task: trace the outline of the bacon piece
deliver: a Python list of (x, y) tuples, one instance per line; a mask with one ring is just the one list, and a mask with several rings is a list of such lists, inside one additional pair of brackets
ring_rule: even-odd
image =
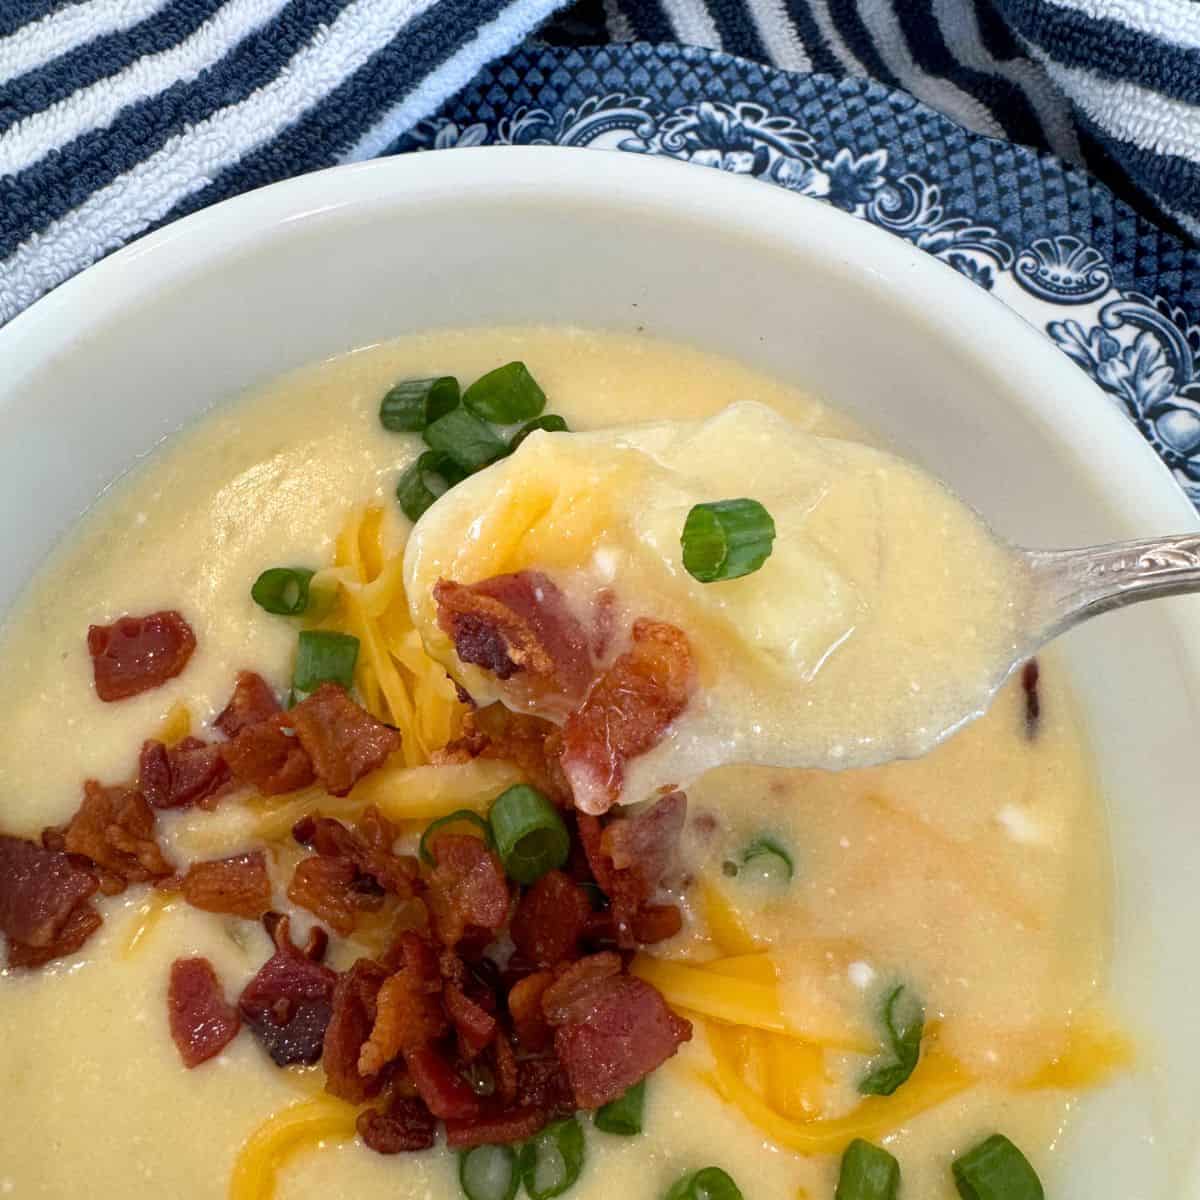
[(353, 831), (334, 818), (311, 817), (297, 823), (296, 833), (304, 834), (296, 839), (311, 847), (322, 857), (339, 857), (350, 861), (359, 873), (370, 878), (384, 890), (404, 899), (411, 897), (419, 874), (417, 861), (413, 856), (396, 855), (392, 848), (396, 839), (395, 829), (375, 806), (369, 806), (358, 819), (357, 828)]
[(569, 1080), (561, 1064), (555, 1056), (524, 1059), (520, 1062), (517, 1094), (519, 1105), (543, 1109), (552, 1119), (570, 1116), (577, 1110)]
[(535, 1052), (543, 1049), (550, 1043), (551, 1035), (542, 1006), (543, 995), (556, 980), (552, 971), (539, 971), (529, 975), (519, 981), (510, 989), (507, 1002), (515, 1034), (522, 1049), (528, 1052)]
[(64, 853), (48, 850), (31, 841), (0, 833), (0, 929), (11, 942), (23, 943), (29, 950), (51, 947), (63, 931), (76, 908), (84, 904), (97, 890), (97, 881), (91, 873), (76, 866)]
[(205, 957), (177, 958), (171, 968), (168, 991), (168, 1007), (170, 1031), (186, 1068), (194, 1068), (219, 1053), (236, 1035), (240, 1028), (240, 1020), (237, 1012), (226, 1000), (212, 965)]
[(534, 1108), (519, 1108), (492, 1114), (487, 1114), (471, 1119), (446, 1121), (447, 1145), (453, 1149), (466, 1149), (482, 1145), (498, 1145), (522, 1142), (536, 1134), (547, 1124), (548, 1116), (545, 1110)]
[(84, 785), (84, 800), (64, 832), (64, 845), (67, 852), (89, 858), (107, 878), (109, 892), (122, 890), (127, 883), (152, 881), (170, 876), (172, 870), (155, 839), (155, 814), (144, 796), (136, 789), (120, 785), (109, 787), (88, 779)]
[(324, 1036), (322, 1062), (326, 1075), (326, 1090), (332, 1094), (355, 1104), (360, 1104), (378, 1092), (381, 1080), (376, 1076), (364, 1076), (359, 1070), (359, 1057), (376, 1019), (379, 990), (388, 976), (388, 969), (371, 959), (359, 958), (350, 969), (339, 977), (333, 996), (332, 1014)]
[(437, 1121), (419, 1098), (395, 1098), (384, 1110), (368, 1109), (358, 1115), (356, 1124), (359, 1135), (370, 1149), (385, 1155), (424, 1150), (433, 1146), (436, 1136)]
[(1027, 661), (1022, 669), (1021, 680), (1025, 701), (1025, 731), (1027, 738), (1031, 740), (1036, 737), (1040, 720), (1041, 708), (1039, 692), (1039, 683), (1040, 669), (1038, 661), (1035, 657)]
[(363, 1046), (358, 1059), (358, 1071), (365, 1076), (375, 1075), (386, 1065), (402, 1053), (407, 1057), (410, 1052), (426, 1046), (446, 1032), (447, 1022), (440, 1003), (441, 981), (436, 959), (430, 947), (415, 933), (408, 932), (401, 935), (399, 943), (403, 964), (402, 968), (384, 981), (378, 993), (376, 1015), (369, 1038)]
[(221, 746), (188, 736), (169, 748), (160, 741), (152, 739), (144, 741), (139, 758), (138, 787), (151, 805), (158, 809), (182, 808), (197, 804), (205, 808), (214, 807), (213, 801), (231, 783), (231, 777), (222, 755)]
[[(371, 897), (355, 890), (355, 884), (359, 877), (359, 873), (352, 862), (346, 858), (312, 856), (302, 860), (297, 864), (287, 891), (288, 900), (310, 911), (342, 937), (351, 935), (355, 928), (358, 914), (365, 906), (358, 902), (359, 897), (369, 902)], [(380, 897), (375, 897), (377, 908)]]
[(220, 747), (222, 757), (235, 779), (241, 784), (254, 787), (263, 795), (283, 794), (312, 785), (315, 777), (310, 757), (295, 736), (290, 733), (290, 714), (278, 713), (268, 719), (245, 727), (231, 740)]
[(678, 906), (671, 904), (664, 905), (648, 905), (641, 908), (633, 914), (630, 924), (633, 940), (639, 945), (649, 945), (664, 941), (676, 935), (682, 928), (682, 916)]
[(570, 807), (572, 800), (571, 792), (559, 760), (561, 737), (558, 727), (551, 722), (530, 715), (514, 712), (502, 704), (496, 703), (465, 714), (460, 736), (435, 753), (434, 761), (440, 763), (464, 762), (478, 757), (503, 760), (515, 764), (531, 783), (564, 807)]
[(466, 995), (457, 983), (448, 983), (443, 990), (443, 1002), (446, 1013), (457, 1032), (460, 1056), (467, 1061), (475, 1059), (496, 1037), (498, 1026), (496, 1019), (480, 1005)]
[(471, 1088), (453, 1069), (442, 1054), (434, 1046), (426, 1045), (405, 1054), (405, 1060), (412, 1079), (422, 1100), (433, 1115), (447, 1121), (476, 1119), (480, 1115), (481, 1105)]
[(492, 1053), (497, 1097), (504, 1105), (512, 1105), (516, 1099), (519, 1080), (519, 1065), (513, 1047), (507, 1036), (502, 1033), (492, 1042)]
[(313, 1064), (320, 1058), (325, 1033), (332, 1011), (332, 999), (337, 980), (335, 972), (315, 961), (324, 949), (325, 936), (310, 937), (310, 945), (304, 952), (290, 940), (289, 917), (269, 914), (264, 920), (275, 942), (276, 950), (242, 992), (238, 1007), (243, 1019), (277, 1065), (284, 1066), (295, 1063)]
[(266, 720), (282, 710), (273, 689), (259, 674), (249, 671), (240, 671), (237, 676), (233, 693), (226, 706), (212, 724), (229, 738), (233, 738), (245, 728)]
[(155, 612), (144, 617), (123, 616), (111, 625), (91, 625), (87, 634), (87, 648), (92, 658), (96, 693), (102, 701), (111, 702), (127, 698), (157, 687), (183, 671), (196, 646), (195, 636), (187, 622), (176, 610)]
[(673, 625), (641, 618), (633, 626), (631, 648), (615, 660), (590, 688), (583, 706), (569, 716), (563, 729), (562, 765), (571, 786), (577, 808), (594, 815), (606, 811), (620, 798), (626, 762), (654, 748), (687, 706), (692, 677), (692, 658), (687, 636)]
[(577, 955), (579, 942), (585, 931), (592, 910), (587, 895), (561, 871), (551, 870), (523, 893), (511, 923), (510, 934), (519, 953), (538, 966), (553, 966)]
[(288, 713), (288, 722), (312, 762), (317, 778), (331, 795), (342, 796), (347, 795), (357, 781), (380, 766), (400, 747), (401, 735), (397, 730), (378, 721), (350, 698), (344, 688), (332, 683), (325, 683)]
[(496, 576), (468, 586), (442, 579), (434, 587), (439, 627), (451, 638), (461, 661), (479, 666), (505, 681), (520, 671), (533, 675), (543, 689), (569, 699), (581, 699), (591, 677), (592, 667), (588, 637), (581, 623), (571, 613), (562, 592), (548, 576), (534, 570)]
[(271, 885), (263, 851), (254, 851), (226, 858), (192, 863), (182, 881), (182, 892), (185, 900), (194, 907), (207, 911), (257, 919), (270, 909)]
[(479, 839), (466, 835), (442, 834), (434, 837), (429, 848), (437, 864), (429, 874), (427, 900), (435, 934), (444, 946), (453, 947), (471, 930), (478, 929), (495, 932), (505, 923), (509, 904), (508, 886), (500, 860)]
[(691, 1039), (691, 1024), (672, 1013), (658, 991), (642, 980), (620, 973), (620, 957), (605, 953), (573, 964), (543, 997), (543, 1008), (555, 1031), (555, 1052), (567, 1075), (577, 1107), (591, 1110), (616, 1098), (671, 1057), (681, 1043)]
[(67, 956), (79, 950), (88, 939), (102, 924), (101, 916), (90, 903), (81, 902), (72, 909), (61, 929), (49, 944), (43, 947), (34, 947), (10, 938), (8, 945), (8, 966), (15, 968), (32, 968), (39, 967), (55, 959)]

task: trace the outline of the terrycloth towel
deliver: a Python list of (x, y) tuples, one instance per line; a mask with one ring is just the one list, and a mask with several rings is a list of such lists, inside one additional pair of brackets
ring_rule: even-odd
[(908, 92), (972, 130), (1049, 151), (1087, 167), (1137, 209), (1194, 240), (1200, 240), (1200, 0), (591, 0), (578, 4), (558, 26), (571, 40), (678, 41), (710, 47), (793, 71), (867, 76)]

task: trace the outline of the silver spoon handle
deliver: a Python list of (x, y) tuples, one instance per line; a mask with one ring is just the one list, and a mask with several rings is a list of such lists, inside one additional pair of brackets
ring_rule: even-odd
[(1033, 577), (1034, 597), (1030, 623), (1041, 641), (1049, 640), (1088, 617), (1143, 600), (1200, 591), (1200, 534), (1188, 534), (1061, 551), (1025, 551)]

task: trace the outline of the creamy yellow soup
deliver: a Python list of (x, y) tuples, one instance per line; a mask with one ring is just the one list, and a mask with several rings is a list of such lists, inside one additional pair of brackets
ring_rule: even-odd
[[(695, 1036), (649, 1080), (644, 1134), (624, 1139), (587, 1128), (587, 1164), (570, 1197), (657, 1200), (683, 1172), (720, 1165), (756, 1200), (825, 1200), (834, 1194), (840, 1149), (854, 1133), (886, 1146), (901, 1161), (905, 1196), (952, 1198), (951, 1160), (997, 1129), (1017, 1142), (1052, 1189), (1062, 1132), (1082, 1086), (1118, 1055), (1103, 1023), (1108, 888), (1104, 835), (1084, 738), (1057, 660), (1042, 659), (1039, 724), (1031, 738), (1020, 683), (1007, 685), (988, 714), (923, 759), (835, 773), (731, 765), (692, 783), (683, 846), (682, 933), (640, 955), (634, 967), (692, 1015)], [(396, 379), (454, 373), (465, 383), (504, 361), (523, 359), (573, 431), (600, 430), (654, 416), (702, 422), (739, 400), (764, 406), (810, 434), (855, 440), (861, 433), (820, 403), (728, 360), (648, 340), (551, 329), (440, 333), (367, 349), (287, 378), (214, 414), (173, 441), (104, 498), (42, 572), (6, 623), (0, 650), (10, 704), (0, 728), (0, 828), (28, 837), (74, 813), (85, 776), (113, 782), (133, 777), (138, 747), (186, 704), (194, 731), (203, 734), (242, 668), (287, 687), (297, 625), (264, 613), (249, 600), (249, 585), (265, 566), (331, 562), (348, 511), (365, 503), (383, 508), (382, 543), (399, 555), (409, 530), (391, 498), (399, 470), (422, 449), (417, 436), (386, 434), (376, 419), (380, 397)], [(0, 983), (1, 1195), (32, 1196), (315, 1197), (458, 1197), (456, 1157), (444, 1149), (385, 1158), (357, 1143), (339, 1101), (320, 1101), (321, 1071), (278, 1070), (246, 1030), (210, 1063), (185, 1071), (168, 1031), (165, 990), (173, 959), (205, 954), (233, 998), (270, 953), (259, 925), (160, 901), (138, 886), (100, 905), (105, 924), (77, 955), (36, 971), (4, 971)], [(95, 699), (84, 637), (89, 622), (177, 607), (195, 628), (198, 647), (185, 672), (158, 689), (113, 705)], [(296, 806), (232, 796), (213, 813), (159, 814), (160, 841), (178, 865), (270, 842), (277, 908), (298, 851), (285, 840)], [(880, 1059), (879, 1003), (902, 981), (927, 1010), (923, 1063), (889, 1101), (863, 1101), (856, 1084)], [(297, 1103), (316, 1119), (242, 1190), (229, 1192), (247, 1139)], [(767, 836), (790, 849), (795, 874), (728, 868), (748, 845)], [(504, 767), (478, 764), (477, 789), (504, 787)], [(340, 970), (369, 945), (338, 945), (330, 961)], [(914, 544), (929, 533), (901, 524), (888, 536)], [(359, 790), (329, 812), (352, 813)]]

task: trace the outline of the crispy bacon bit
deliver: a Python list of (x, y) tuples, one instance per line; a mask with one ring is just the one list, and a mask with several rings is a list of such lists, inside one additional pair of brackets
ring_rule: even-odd
[(665, 905), (647, 905), (634, 913), (630, 923), (633, 939), (638, 945), (649, 945), (664, 941), (676, 935), (682, 928), (682, 916), (677, 905), (670, 904)]
[(238, 1013), (226, 1000), (211, 963), (202, 957), (176, 959), (171, 968), (168, 992), (168, 1006), (170, 1031), (186, 1068), (194, 1068), (219, 1053), (236, 1035), (240, 1027)]
[(671, 625), (642, 618), (634, 623), (631, 648), (617, 658), (592, 686), (582, 707), (569, 716), (563, 730), (562, 763), (578, 808), (593, 814), (606, 812), (620, 797), (626, 763), (654, 747), (687, 706), (692, 674), (692, 657), (686, 634)]
[(545, 993), (555, 981), (554, 973), (548, 970), (533, 973), (518, 981), (509, 992), (507, 1003), (516, 1036), (522, 1049), (527, 1052), (535, 1052), (543, 1049), (550, 1043), (551, 1033), (544, 1014), (542, 1002)]
[(691, 1039), (691, 1024), (672, 1013), (659, 993), (642, 980), (620, 973), (620, 958), (614, 954), (600, 954), (573, 964), (543, 997), (543, 1008), (555, 1031), (555, 1051), (569, 1079), (577, 1107), (594, 1109), (616, 1098), (671, 1057), (681, 1043)]
[(557, 1058), (551, 1056), (526, 1059), (519, 1063), (518, 1098), (520, 1105), (544, 1109), (553, 1118), (569, 1116), (575, 1111), (576, 1107), (568, 1078)]
[(519, 1065), (513, 1047), (507, 1036), (502, 1034), (493, 1041), (492, 1048), (496, 1096), (504, 1105), (511, 1105), (516, 1099), (519, 1080)]
[(281, 707), (273, 690), (267, 682), (255, 672), (241, 671), (237, 676), (234, 691), (227, 705), (212, 723), (227, 737), (233, 738), (245, 728), (266, 720), (280, 711)]
[(263, 919), (276, 945), (276, 951), (244, 989), (239, 1000), (239, 1010), (242, 1017), (278, 1066), (296, 1063), (313, 1064), (320, 1057), (325, 1033), (332, 1011), (332, 1000), (337, 978), (335, 972), (315, 961), (324, 950), (324, 937), (312, 938), (306, 951), (302, 951), (290, 940), (289, 917), (269, 914)]
[(33, 947), (10, 938), (8, 945), (8, 965), (14, 968), (32, 968), (39, 967), (53, 960), (75, 953), (102, 924), (101, 916), (90, 903), (81, 902), (73, 909), (59, 932), (49, 944), (43, 947)]
[(463, 1059), (470, 1061), (476, 1058), (495, 1039), (498, 1029), (497, 1021), (489, 1012), (466, 995), (457, 983), (448, 983), (443, 990), (443, 1001), (446, 1013), (457, 1032), (460, 1054)]
[(136, 789), (119, 785), (107, 787), (92, 779), (84, 783), (84, 800), (64, 832), (65, 851), (90, 859), (102, 873), (101, 884), (107, 892), (123, 890), (126, 883), (151, 881), (168, 877), (173, 871), (155, 840), (155, 814), (144, 796)]
[(313, 856), (298, 862), (286, 894), (293, 903), (310, 911), (341, 936), (349, 936), (355, 929), (358, 913), (375, 901), (373, 907), (378, 908), (381, 897), (357, 891), (354, 886), (359, 874), (353, 863), (346, 858)]
[(199, 803), (204, 808), (214, 807), (213, 802), (230, 783), (231, 778), (219, 745), (207, 743), (194, 737), (187, 737), (169, 748), (159, 741), (151, 739), (143, 743), (139, 759), (138, 787), (151, 805), (158, 809), (181, 808)]
[(359, 1070), (359, 1056), (376, 1020), (378, 992), (388, 976), (387, 969), (373, 960), (362, 957), (346, 972), (339, 977), (333, 998), (333, 1012), (324, 1036), (322, 1063), (326, 1076), (326, 1090), (332, 1094), (355, 1104), (360, 1104), (379, 1091), (380, 1079), (376, 1076), (364, 1077)]
[(84, 906), (97, 889), (97, 881), (91, 873), (74, 865), (66, 854), (49, 850), (31, 841), (0, 833), (0, 929), (10, 941), (10, 961), (13, 943), (21, 943), (29, 950), (46, 949), (54, 945), (78, 907)]
[(290, 733), (290, 714), (278, 713), (262, 721), (246, 726), (231, 740), (220, 747), (222, 756), (231, 773), (239, 783), (256, 788), (262, 795), (281, 794), (309, 786), (315, 779), (311, 758), (295, 736)]
[(453, 1149), (466, 1149), (482, 1145), (501, 1145), (525, 1141), (541, 1130), (547, 1124), (548, 1116), (545, 1110), (536, 1108), (521, 1108), (495, 1114), (488, 1114), (472, 1119), (446, 1121), (447, 1145)]
[(554, 870), (547, 873), (523, 894), (510, 925), (510, 934), (519, 953), (531, 962), (543, 967), (551, 966), (576, 956), (579, 942), (587, 926), (591, 908), (587, 895), (561, 871)]
[(1023, 667), (1021, 678), (1025, 699), (1025, 730), (1027, 738), (1031, 740), (1036, 736), (1040, 720), (1040, 700), (1038, 687), (1040, 671), (1037, 659), (1030, 659)]
[(547, 575), (530, 570), (513, 574), (499, 575), (468, 586), (440, 579), (434, 587), (439, 627), (451, 638), (461, 661), (480, 666), (505, 681), (520, 671), (536, 677), (541, 687), (563, 697), (581, 698), (593, 672), (586, 630), (570, 611), (562, 592)]
[(344, 688), (332, 683), (325, 683), (288, 713), (288, 721), (311, 760), (317, 777), (331, 795), (342, 796), (347, 795), (357, 781), (380, 766), (400, 747), (401, 737), (398, 731), (378, 721), (349, 697)]
[(396, 1098), (383, 1110), (369, 1109), (359, 1114), (356, 1124), (359, 1135), (369, 1148), (381, 1154), (391, 1154), (424, 1150), (433, 1146), (436, 1135), (437, 1121), (419, 1098)]
[(474, 1120), (480, 1115), (481, 1105), (471, 1088), (455, 1071), (439, 1051), (430, 1044), (405, 1053), (405, 1060), (412, 1079), (422, 1100), (433, 1115), (447, 1121)]
[(571, 803), (571, 792), (559, 760), (560, 734), (557, 726), (541, 718), (514, 712), (502, 704), (498, 703), (467, 713), (464, 717), (460, 736), (435, 754), (435, 761), (441, 763), (465, 762), (478, 757), (504, 760), (517, 766), (532, 784), (567, 808)]
[(365, 1076), (375, 1075), (402, 1052), (407, 1059), (409, 1053), (425, 1046), (446, 1032), (447, 1022), (439, 1001), (441, 982), (436, 959), (430, 947), (415, 933), (408, 932), (401, 935), (399, 943), (403, 966), (382, 984), (377, 997), (377, 1012), (369, 1038), (363, 1046), (358, 1059), (358, 1071)]
[(87, 638), (88, 651), (92, 658), (96, 693), (102, 701), (111, 702), (130, 697), (159, 686), (182, 672), (196, 647), (196, 639), (186, 620), (176, 611), (162, 611), (139, 617), (126, 616), (107, 626), (94, 625), (89, 627)]
[(507, 916), (509, 897), (507, 881), (500, 861), (479, 839), (465, 835), (442, 834), (433, 839), (430, 849), (436, 864), (429, 876), (427, 900), (435, 933), (442, 945), (452, 947), (457, 945), (468, 931), (479, 929), (494, 932), (502, 926)]
[(270, 908), (271, 886), (263, 851), (254, 851), (222, 859), (192, 863), (183, 879), (182, 890), (185, 900), (194, 907), (212, 912), (228, 914), (257, 920)]

